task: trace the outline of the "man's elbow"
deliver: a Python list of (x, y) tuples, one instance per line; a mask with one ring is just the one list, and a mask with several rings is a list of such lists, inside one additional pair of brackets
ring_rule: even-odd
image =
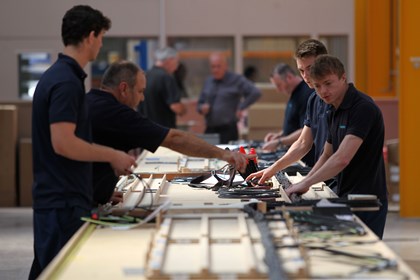
[(63, 143), (60, 141), (52, 141), (52, 146), (55, 153), (59, 155), (64, 157), (68, 157), (69, 156), (69, 152), (67, 146)]
[(161, 146), (177, 151), (181, 145), (182, 145), (185, 140), (183, 136), (183, 135), (182, 131), (175, 129), (170, 129), (167, 135), (164, 140), (161, 144)]
[(342, 170), (348, 166), (351, 160), (346, 157), (337, 157), (336, 162), (337, 168), (338, 166), (340, 170)]

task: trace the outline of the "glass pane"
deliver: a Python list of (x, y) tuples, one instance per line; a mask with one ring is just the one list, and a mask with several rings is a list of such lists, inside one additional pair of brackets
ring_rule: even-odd
[(20, 53), (18, 56), (18, 68), (19, 74), (18, 78), (19, 84), (19, 97), (22, 99), (32, 99), (37, 84), (41, 76), (48, 68), (51, 64), (51, 57), (49, 53), (45, 52), (27, 52), (25, 53)]
[(243, 62), (244, 70), (248, 67), (254, 67), (257, 71), (256, 82), (263, 83), (269, 83), (269, 78), (275, 65), (281, 62), (286, 63), (296, 69), (296, 64), (294, 58), (294, 53), (298, 45), (303, 41), (310, 37), (244, 37), (244, 43)]
[(339, 58), (343, 64), (346, 70), (348, 71), (347, 64), (348, 66), (348, 37), (346, 36), (321, 36), (320, 39), (325, 45), (326, 46), (329, 53), (330, 54)]
[(99, 87), (102, 76), (109, 65), (115, 61), (124, 60), (128, 60), (137, 63), (142, 69), (147, 70), (153, 65), (153, 60), (152, 55), (158, 44), (157, 38), (137, 38), (115, 37), (105, 37), (103, 40), (103, 45), (97, 59), (92, 64), (91, 82), (93, 88)]

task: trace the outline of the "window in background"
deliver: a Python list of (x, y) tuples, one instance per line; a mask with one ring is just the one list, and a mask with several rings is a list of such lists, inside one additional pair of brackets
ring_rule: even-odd
[(193, 98), (197, 98), (199, 95), (206, 77), (210, 76), (210, 67), (208, 62), (208, 58), (211, 52), (218, 51), (225, 52), (228, 57), (229, 70), (233, 70), (234, 60), (234, 41), (233, 37), (207, 37), (203, 38), (193, 37), (189, 38), (183, 37), (174, 37), (168, 39), (168, 45), (176, 49), (179, 53), (180, 61), (185, 67), (186, 73), (184, 82), (188, 97)]
[(328, 50), (329, 54), (335, 56), (339, 58), (343, 64), (346, 70), (348, 71), (348, 37), (343, 35), (344, 36), (334, 36), (326, 35), (324, 36), (320, 36), (319, 40), (324, 43)]
[(41, 76), (48, 68), (51, 64), (51, 57), (49, 53), (45, 52), (26, 52), (18, 54), (18, 68), (19, 76), (18, 74), (19, 90), (19, 96), (21, 99), (25, 99), (32, 100), (33, 96), (36, 86)]
[(269, 78), (275, 65), (281, 62), (286, 63), (296, 69), (296, 64), (294, 58), (294, 53), (298, 45), (303, 41), (310, 38), (301, 36), (299, 37), (244, 37), (243, 66), (245, 69), (251, 66), (255, 67), (257, 71), (256, 78), (256, 82), (261, 83), (269, 83)]
[(92, 64), (92, 71), (91, 75), (92, 83), (92, 87), (99, 87), (102, 76), (109, 65), (115, 61), (124, 60), (128, 60), (136, 63), (144, 70), (149, 69), (153, 64), (153, 51), (158, 47), (158, 42), (156, 38), (136, 38), (114, 37), (105, 37), (103, 40), (103, 45), (96, 60)]

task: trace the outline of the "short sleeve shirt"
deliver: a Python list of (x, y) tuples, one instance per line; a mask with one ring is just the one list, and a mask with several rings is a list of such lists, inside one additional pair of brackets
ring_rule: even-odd
[(153, 121), (166, 127), (172, 128), (176, 128), (176, 114), (171, 110), (170, 106), (175, 103), (179, 103), (181, 99), (181, 94), (174, 78), (161, 67), (154, 66), (153, 68), (146, 72), (146, 77), (147, 83), (145, 91), (145, 99), (139, 107), (143, 114)]
[(386, 189), (385, 172), (383, 155), (384, 133), (384, 125), (381, 111), (371, 98), (357, 90), (351, 83), (340, 106), (330, 114), (328, 122), (329, 124), (329, 135), (327, 140), (332, 146), (335, 153), (346, 135), (353, 135), (361, 138), (363, 142), (353, 158), (346, 168), (337, 176), (338, 184), (338, 193), (340, 197), (346, 196), (348, 194), (371, 194), (376, 195), (380, 199), (386, 199), (387, 194)]
[(61, 208), (69, 206), (77, 206), (90, 209), (92, 197), (92, 174), (91, 163), (71, 160), (55, 153), (51, 141), (50, 124), (65, 122), (73, 123), (77, 126), (75, 132), (76, 136), (86, 141), (91, 142), (90, 122), (85, 97), (84, 81), (86, 74), (77, 62), (73, 58), (59, 53), (58, 59), (42, 76), (36, 88), (33, 100), (32, 123), (33, 163), (34, 168), (33, 209), (52, 208)]
[[(307, 107), (307, 103), (312, 91), (304, 81), (302, 80), (293, 91), (287, 103), (286, 107), (284, 120), (283, 125), (283, 135), (287, 136), (288, 135), (303, 127), (306, 114)], [(301, 159), (309, 166), (313, 166), (314, 162), (314, 147)]]
[(327, 104), (319, 97), (315, 91), (314, 91), (308, 100), (307, 105), (306, 117), (304, 123), (304, 125), (309, 127), (311, 131), (313, 139), (314, 159), (315, 163), (318, 160), (322, 153), (328, 134), (328, 115), (330, 114), (332, 106)]
[[(87, 100), (89, 107), (91, 117), (93, 138), (94, 142), (103, 145), (127, 152), (128, 151), (135, 148), (142, 148), (154, 152), (161, 145), (169, 131), (169, 128), (161, 126), (150, 120), (126, 105), (119, 103), (115, 97), (109, 93), (96, 89), (92, 89), (87, 95)], [(94, 202), (107, 203), (118, 180), (109, 163), (94, 163), (93, 168)]]

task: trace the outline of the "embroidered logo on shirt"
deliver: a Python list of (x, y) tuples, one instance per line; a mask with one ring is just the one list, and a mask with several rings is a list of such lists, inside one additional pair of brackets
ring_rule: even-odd
[(339, 126), (340, 129), (345, 129), (346, 127), (347, 126), (342, 124), (340, 125)]

